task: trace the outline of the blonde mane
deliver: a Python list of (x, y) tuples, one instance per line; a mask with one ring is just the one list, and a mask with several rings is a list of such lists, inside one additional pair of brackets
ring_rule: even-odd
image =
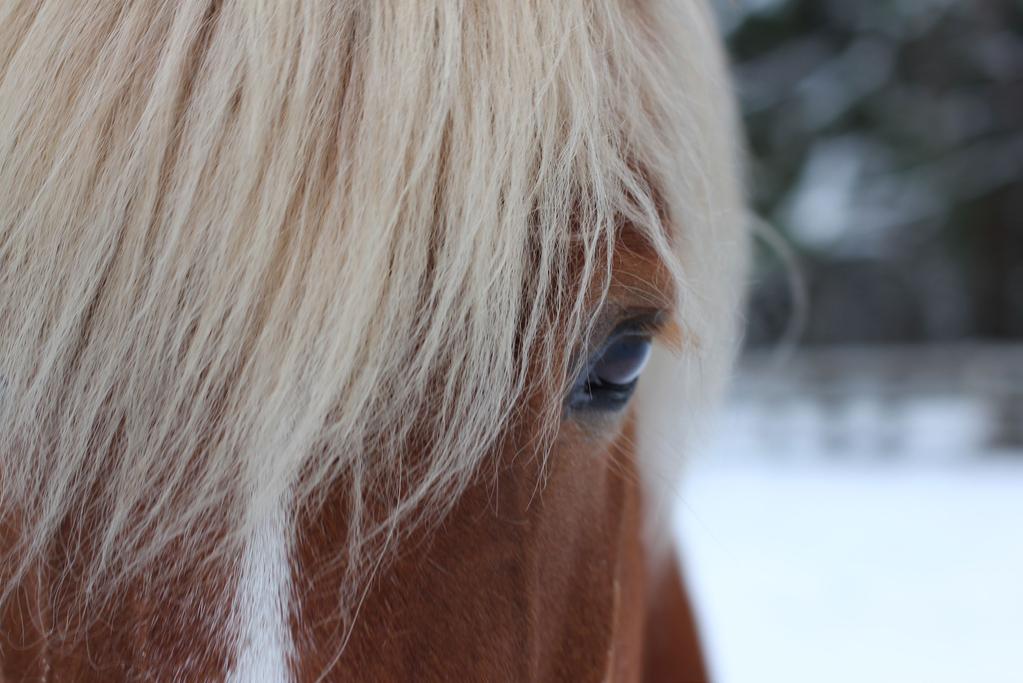
[[(312, 504), (328, 483), (345, 481), (351, 515), (346, 560), (363, 572), (371, 552), (406, 526), (442, 516), (494, 447), (538, 368), (562, 368), (594, 313), (586, 288), (607, 279), (610, 253), (623, 224), (642, 234), (676, 273), (685, 349), (670, 362), (686, 371), (671, 393), (687, 403), (711, 395), (731, 353), (742, 247), (734, 122), (712, 19), (698, 0), (566, 0), (555, 2), (156, 0), (8, 0), (0, 6), (0, 515), (2, 597), (33, 564), (48, 559), (63, 528), (89, 519), (89, 585), (112, 587), (169, 556), (231, 557), (268, 511)], [(423, 459), (409, 460), (412, 442), (430, 444)], [(370, 515), (371, 501), (387, 501), (382, 514)]]

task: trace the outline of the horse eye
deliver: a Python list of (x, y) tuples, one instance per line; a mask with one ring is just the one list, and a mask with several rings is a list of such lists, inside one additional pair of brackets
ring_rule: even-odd
[(569, 403), (570, 407), (577, 409), (591, 409), (609, 411), (619, 410), (624, 407), (634, 392), (638, 380), (650, 356), (652, 344), (649, 335), (632, 332), (615, 336), (603, 347), (588, 365), (588, 369), (573, 388)]

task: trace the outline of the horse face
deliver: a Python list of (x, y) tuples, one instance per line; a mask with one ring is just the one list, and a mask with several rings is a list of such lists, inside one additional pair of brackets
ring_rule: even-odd
[(298, 1), (285, 3), (145, 0), (68, 8), (55, 0), (14, 3), (0, 37), (0, 169), (0, 560), (0, 678), (312, 680), (635, 679), (649, 636), (678, 630), (648, 625), (646, 604), (664, 582), (653, 517), (682, 440), (674, 435), (716, 392), (731, 354), (743, 255), (731, 106), (710, 15), (699, 0), (512, 3)]

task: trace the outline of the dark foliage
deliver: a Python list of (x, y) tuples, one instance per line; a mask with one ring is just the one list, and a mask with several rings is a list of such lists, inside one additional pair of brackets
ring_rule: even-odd
[[(1023, 2), (1013, 0), (865, 0), (719, 0), (736, 69), (752, 154), (751, 189), (755, 210), (792, 243), (802, 264), (810, 304), (805, 343), (904, 342), (1023, 338)], [(791, 297), (782, 265), (765, 250), (758, 258), (758, 276), (752, 301), (750, 343), (761, 344), (776, 341), (791, 311)]]

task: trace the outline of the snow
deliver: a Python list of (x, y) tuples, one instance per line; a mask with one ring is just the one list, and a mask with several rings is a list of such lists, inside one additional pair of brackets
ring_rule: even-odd
[[(1023, 452), (991, 447), (987, 398), (968, 387), (942, 387), (940, 382), (925, 394), (879, 399), (864, 376), (877, 378), (869, 363), (858, 365), (855, 388), (841, 376), (828, 380), (828, 394), (842, 396), (839, 408), (817, 395), (796, 392), (800, 372), (783, 372), (785, 387), (766, 384), (747, 372), (725, 414), (719, 435), (689, 470), (675, 518), (687, 574), (715, 681), (722, 683), (1006, 682), (1023, 680)], [(773, 398), (786, 387), (801, 398), (781, 409)]]

